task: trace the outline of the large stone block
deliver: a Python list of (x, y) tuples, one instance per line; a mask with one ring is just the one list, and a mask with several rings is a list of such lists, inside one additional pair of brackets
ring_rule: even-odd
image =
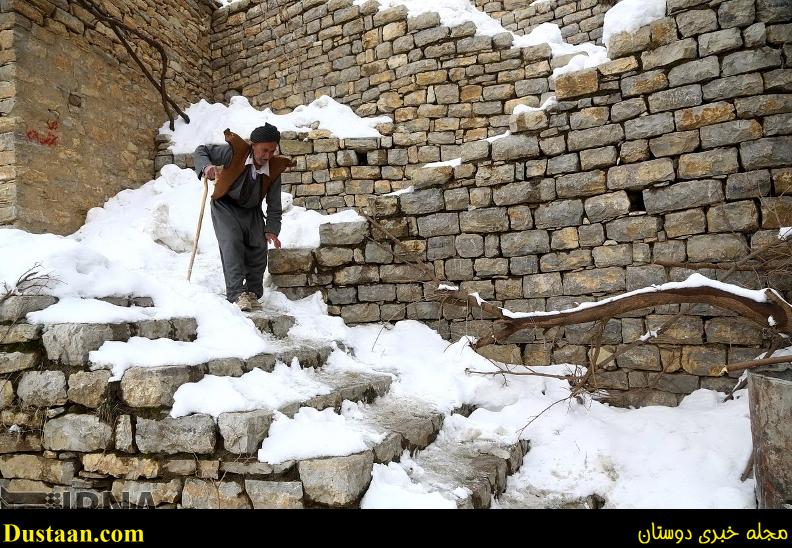
[(0, 322), (9, 322), (24, 321), (25, 316), (31, 312), (42, 310), (56, 303), (58, 299), (54, 297), (45, 295), (17, 295), (9, 297), (0, 304)]
[(707, 345), (705, 346), (683, 346), (682, 351), (681, 363), (684, 371), (693, 375), (704, 376), (719, 376), (721, 370), (726, 364), (726, 351), (725, 347), (717, 345)]
[(547, 204), (542, 204), (535, 210), (535, 226), (538, 228), (558, 228), (566, 226), (576, 226), (581, 224), (584, 210), (582, 200), (558, 200)]
[(678, 111), (674, 113), (676, 124), (678, 130), (690, 130), (709, 125), (729, 121), (735, 119), (734, 107), (731, 103), (723, 102), (717, 102)]
[(722, 65), (722, 72), (723, 76), (731, 76), (739, 74), (758, 71), (781, 66), (782, 61), (780, 51), (769, 47), (764, 47), (753, 50), (740, 51), (728, 54), (723, 58)]
[(665, 158), (632, 164), (629, 164), (613, 167), (608, 170), (607, 183), (608, 188), (613, 190), (630, 189), (640, 189), (655, 183), (674, 180), (675, 176), (673, 160)]
[(712, 148), (735, 144), (745, 141), (761, 138), (763, 133), (762, 126), (760, 123), (754, 120), (738, 120), (704, 127), (700, 129), (701, 141), (702, 148)]
[(618, 267), (610, 267), (606, 268), (597, 268), (575, 272), (568, 272), (564, 274), (563, 281), (564, 294), (569, 295), (578, 295), (599, 292), (608, 292), (623, 291), (625, 288), (625, 273), (623, 269)]
[(542, 230), (529, 230), (527, 231), (517, 232), (504, 234), (501, 239), (501, 246), (502, 252), (505, 257), (509, 257), (522, 256), (532, 254), (545, 253), (550, 251), (548, 231)]
[(103, 370), (88, 372), (78, 372), (69, 376), (68, 381), (69, 386), (67, 395), (69, 400), (84, 406), (92, 408), (97, 408), (104, 400), (106, 395), (111, 372)]
[(587, 69), (563, 74), (555, 78), (556, 94), (559, 100), (579, 97), (591, 94), (597, 92), (599, 88), (599, 79), (597, 69)]
[(708, 57), (676, 66), (669, 71), (669, 82), (672, 87), (675, 87), (698, 82), (703, 82), (719, 77), (720, 73), (720, 68), (717, 57), (713, 55)]
[(674, 131), (674, 119), (671, 113), (665, 112), (665, 113), (643, 116), (625, 122), (625, 135), (626, 139), (640, 139), (660, 135)]
[(747, 243), (742, 235), (734, 234), (709, 234), (692, 236), (687, 241), (687, 249), (688, 259), (692, 262), (715, 262), (732, 261), (740, 259), (744, 257), (748, 254), (748, 247)]
[[(20, 352), (4, 352), (0, 353), (0, 374), (6, 374), (34, 368), (41, 362), (41, 356), (36, 352)], [(0, 330), (4, 328), (0, 326)]]
[(679, 158), (678, 171), (679, 177), (683, 179), (692, 179), (724, 175), (737, 172), (739, 169), (739, 165), (737, 157), (737, 150), (734, 148), (720, 148), (704, 152), (687, 154), (683, 155)]
[(3, 478), (15, 478), (49, 482), (61, 485), (69, 485), (76, 476), (78, 465), (74, 460), (59, 460), (46, 458), (36, 455), (29, 455), (14, 455), (0, 456), (0, 472)]
[(217, 482), (195, 478), (187, 478), (182, 492), (181, 506), (185, 508), (208, 509), (242, 509), (251, 508), (251, 504), (240, 483), (233, 481), (221, 481)]
[(129, 324), (55, 324), (45, 327), (42, 339), (48, 358), (53, 361), (58, 361), (66, 365), (82, 366), (88, 363), (89, 352), (99, 349), (105, 341), (127, 341), (130, 336)]
[(122, 400), (129, 406), (142, 408), (171, 407), (174, 402), (174, 394), (181, 385), (191, 382), (197, 382), (203, 375), (199, 368), (188, 366), (163, 366), (161, 367), (134, 367), (127, 369), (124, 373), (120, 383)]
[(425, 238), (436, 236), (449, 235), (455, 235), (460, 233), (459, 217), (459, 213), (436, 213), (429, 215), (419, 217), (417, 222), (420, 235)]
[(755, 203), (749, 199), (745, 201), (735, 202), (718, 205), (710, 208), (707, 213), (707, 218), (708, 230), (711, 232), (727, 232), (736, 231), (741, 232), (750, 231), (754, 231), (759, 228), (758, 212)]
[(469, 233), (483, 233), (504, 232), (509, 229), (509, 221), (505, 209), (501, 208), (484, 208), (468, 211), (464, 211), (459, 214), (459, 226), (462, 232)]
[(649, 96), (648, 101), (650, 112), (655, 113), (695, 106), (702, 104), (702, 89), (700, 84), (693, 84), (656, 92)]
[(792, 136), (775, 137), (746, 142), (740, 144), (740, 155), (743, 165), (746, 170), (751, 170), (772, 167), (779, 167), (791, 164), (792, 154)]
[(540, 154), (538, 140), (535, 136), (523, 135), (513, 135), (496, 140), (492, 144), (492, 157), (494, 161), (503, 160), (507, 161), (525, 158), (537, 158)]
[(245, 489), (254, 509), (296, 509), (303, 508), (303, 487), (301, 483), (296, 481), (267, 481), (261, 480), (245, 479)]
[(611, 124), (599, 127), (581, 130), (574, 130), (569, 132), (567, 137), (569, 151), (575, 151), (590, 148), (598, 147), (611, 144), (619, 144), (624, 138), (624, 132), (621, 126), (617, 124)]
[(214, 452), (216, 443), (216, 424), (210, 415), (198, 414), (180, 418), (168, 418), (161, 420), (153, 420), (138, 418), (136, 432), (136, 442), (139, 450), (144, 453), (164, 453), (168, 454), (187, 453), (209, 454)]
[(709, 180), (687, 181), (678, 183), (665, 187), (647, 189), (643, 191), (643, 198), (647, 213), (653, 214), (689, 208), (716, 203), (724, 200), (724, 195), (720, 181), (707, 179)]
[(330, 506), (349, 506), (360, 498), (370, 483), (373, 466), (373, 451), (366, 451), (362, 453), (347, 456), (301, 461), (298, 466), (300, 479), (306, 496), (313, 501)]
[(645, 239), (652, 239), (657, 238), (657, 234), (660, 229), (660, 218), (647, 216), (645, 217), (629, 217), (617, 219), (606, 224), (606, 230), (608, 238), (621, 242), (630, 242)]
[(270, 249), (268, 253), (268, 269), (271, 274), (283, 274), (306, 273), (311, 272), (314, 264), (313, 249), (282, 249)]
[(445, 204), (442, 189), (436, 188), (435, 188), (403, 194), (399, 196), (400, 205), (403, 212), (410, 215), (414, 215), (432, 213), (443, 210)]
[(619, 191), (592, 197), (583, 202), (586, 215), (590, 222), (596, 222), (611, 219), (625, 215), (629, 212), (630, 206), (630, 201), (625, 191)]
[(324, 223), (319, 226), (320, 232), (320, 241), (321, 245), (353, 245), (361, 243), (368, 233), (368, 221), (361, 221), (338, 223)]
[(685, 59), (694, 59), (697, 54), (697, 44), (695, 38), (687, 38), (687, 39), (676, 41), (664, 46), (659, 47), (653, 50), (642, 52), (641, 56), (643, 67), (646, 70), (669, 65)]
[(606, 187), (605, 171), (599, 170), (595, 171), (581, 172), (561, 176), (556, 179), (556, 190), (559, 198), (574, 198), (598, 195), (605, 191)]
[(120, 480), (113, 482), (111, 490), (114, 499), (122, 503), (127, 503), (142, 507), (157, 506), (163, 504), (172, 504), (178, 502), (182, 494), (182, 479), (177, 478), (169, 481), (140, 481)]
[(88, 452), (108, 449), (113, 439), (113, 428), (108, 424), (101, 421), (98, 416), (86, 414), (67, 414), (47, 421), (44, 426), (43, 444), (44, 448), (54, 451), (67, 451)]
[(707, 56), (721, 53), (739, 48), (742, 44), (742, 38), (739, 29), (733, 28), (727, 29), (700, 35), (698, 39), (699, 43), (699, 52), (701, 56)]
[(45, 371), (30, 371), (23, 373), (17, 389), (17, 393), (25, 406), (43, 407), (63, 405), (67, 402), (66, 379), (65, 374), (61, 371)]
[(82, 460), (83, 468), (88, 472), (110, 475), (119, 478), (133, 480), (141, 478), (151, 479), (157, 477), (160, 471), (160, 465), (158, 460), (152, 458), (123, 456), (112, 453), (90, 453), (82, 456)]

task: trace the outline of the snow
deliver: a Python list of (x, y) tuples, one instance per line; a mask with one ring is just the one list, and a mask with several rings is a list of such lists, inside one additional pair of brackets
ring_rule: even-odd
[[(580, 68), (590, 68), (608, 60), (606, 48), (590, 43), (575, 45), (564, 42), (559, 26), (551, 23), (543, 23), (537, 26), (528, 35), (516, 34), (503, 27), (499, 21), (475, 7), (470, 0), (436, 0), (429, 2), (422, 0), (378, 0), (380, 10), (401, 6), (406, 6), (409, 17), (415, 17), (425, 13), (434, 12), (439, 14), (442, 26), (453, 27), (469, 22), (475, 23), (478, 35), (493, 36), (503, 33), (510, 33), (513, 38), (512, 47), (529, 47), (548, 43), (554, 57), (578, 53), (588, 57), (587, 61), (578, 60), (576, 63), (586, 65)], [(368, 0), (353, 0), (354, 5), (362, 5)]]
[(778, 234), (778, 238), (786, 240), (787, 239), (791, 236), (792, 236), (792, 227), (781, 227), (779, 230)]
[(448, 290), (455, 291), (459, 289), (458, 286), (451, 285), (445, 284), (439, 284), (438, 289), (443, 290)]
[(97, 319), (101, 319), (101, 323), (115, 323), (134, 322), (154, 319), (158, 319), (158, 309), (151, 307), (140, 307), (134, 306), (128, 307), (118, 306), (95, 299), (84, 299), (73, 297), (64, 297), (57, 303), (41, 311), (32, 312), (27, 315), (27, 321), (31, 323), (97, 323)]
[(407, 187), (399, 190), (384, 194), (383, 196), (397, 196), (403, 194), (410, 193), (414, 191), (414, 185), (411, 185)]
[(216, 418), (223, 412), (248, 411), (258, 409), (276, 409), (288, 403), (310, 399), (312, 396), (329, 394), (333, 390), (324, 383), (317, 380), (315, 372), (311, 368), (301, 369), (295, 357), (294, 363), (290, 366), (279, 362), (271, 373), (256, 368), (240, 377), (226, 377), (207, 375), (198, 382), (180, 385), (174, 396), (175, 403), (169, 416), (176, 418), (195, 413), (207, 413)]
[[(303, 407), (291, 418), (281, 413), (277, 413), (270, 427), (268, 436), (263, 442), (258, 454), (258, 461), (274, 464), (278, 464), (288, 460), (299, 460), (320, 457), (344, 456), (365, 451), (372, 445), (381, 442), (386, 434), (372, 432), (361, 428), (357, 428), (342, 414), (337, 414), (331, 409), (319, 411), (309, 407)], [(355, 405), (347, 402), (346, 408)]]
[(319, 122), (318, 129), (328, 130), (335, 136), (341, 138), (370, 137), (382, 137), (374, 127), (380, 123), (393, 122), (389, 116), (381, 116), (369, 118), (359, 118), (351, 108), (323, 95), (307, 105), (300, 105), (289, 114), (275, 114), (268, 107), (260, 111), (253, 107), (247, 98), (240, 96), (231, 97), (228, 107), (221, 103), (209, 103), (203, 99), (184, 110), (191, 121), (188, 125), (180, 117), (175, 123), (175, 130), (170, 130), (168, 123), (162, 125), (159, 133), (171, 136), (172, 143), (169, 148), (176, 154), (192, 153), (198, 145), (225, 143), (223, 133), (227, 127), (244, 138), (248, 137), (253, 129), (267, 122), (273, 124), (281, 131), (307, 131), (314, 122)]
[(666, 13), (666, 0), (621, 0), (605, 13), (603, 25), (603, 43), (607, 45), (611, 37), (620, 32), (632, 32), (643, 26), (648, 24), (655, 20), (665, 17)]
[(607, 51), (600, 49), (591, 51), (586, 54), (579, 54), (572, 57), (566, 65), (554, 69), (552, 74), (553, 78), (572, 72), (595, 67), (610, 60), (607, 56)]
[(521, 104), (516, 105), (513, 110), (513, 115), (518, 115), (524, 112), (531, 112), (543, 110), (547, 110), (558, 104), (557, 103), (557, 99), (555, 95), (551, 95), (538, 107), (532, 107), (527, 105)]
[[(754, 508), (754, 480), (740, 482), (740, 475), (752, 452), (746, 390), (738, 391), (735, 401), (722, 402), (718, 393), (701, 389), (688, 396), (675, 408), (652, 406), (634, 410), (620, 409), (592, 402), (588, 407), (576, 403), (553, 406), (522, 434), (531, 439), (531, 448), (520, 471), (510, 479), (500, 507), (520, 507), (525, 493), (540, 491), (561, 498), (583, 497), (596, 493), (606, 499), (606, 508)], [(520, 420), (510, 423), (503, 414), (477, 410), (466, 421), (479, 430), (522, 427)], [(522, 415), (541, 412), (540, 401), (526, 402)]]
[[(277, 342), (261, 335), (252, 322), (222, 296), (225, 291), (219, 252), (207, 201), (191, 282), (185, 281), (199, 210), (202, 186), (193, 171), (170, 165), (163, 167), (161, 176), (137, 189), (124, 190), (99, 208), (88, 211), (85, 225), (72, 235), (32, 234), (16, 229), (0, 230), (0, 256), (14, 259), (0, 261), (0, 281), (12, 285), (25, 270), (38, 262), (41, 271), (57, 278), (45, 292), (61, 298), (58, 303), (44, 310), (28, 314), (27, 321), (33, 323), (112, 323), (183, 317), (195, 318), (198, 324), (198, 336), (195, 342), (181, 342), (164, 339), (152, 340), (136, 337), (127, 342), (109, 341), (88, 355), (95, 367), (111, 369), (115, 381), (131, 366), (193, 365), (224, 357), (247, 358), (255, 354), (280, 348)], [(319, 225), (328, 222), (350, 222), (364, 219), (351, 209), (328, 216), (291, 205), (291, 195), (284, 194), (283, 228), (280, 237), (284, 248), (311, 248), (319, 246)], [(310, 339), (317, 333), (337, 333), (336, 319), (327, 317), (316, 319), (317, 304), (310, 299), (304, 309), (313, 311), (306, 323), (310, 328), (298, 327), (299, 332)], [(147, 296), (153, 299), (154, 307), (119, 307), (94, 299), (108, 296)], [(268, 288), (262, 300), (272, 307), (289, 300)]]
[(495, 141), (509, 136), (511, 133), (510, 131), (506, 131), (505, 133), (498, 135), (486, 138), (485, 140), (491, 143)]
[[(437, 492), (432, 492), (422, 485), (413, 483), (402, 465), (393, 462), (386, 464), (375, 464), (372, 473), (372, 482), (361, 502), (361, 509), (456, 509), (455, 501)], [(409, 454), (405, 452), (401, 461), (409, 460)]]
[(451, 166), (453, 167), (461, 165), (462, 161), (461, 157), (455, 158), (450, 160), (444, 161), (433, 162), (425, 164), (423, 167), (436, 167)]

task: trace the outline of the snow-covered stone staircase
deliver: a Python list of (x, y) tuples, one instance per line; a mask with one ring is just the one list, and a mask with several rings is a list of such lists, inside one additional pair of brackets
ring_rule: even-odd
[[(485, 442), (463, 443), (448, 441), (441, 432), (446, 415), (430, 404), (390, 393), (393, 374), (325, 367), (333, 351), (350, 352), (340, 345), (293, 338), (288, 333), (296, 320), (288, 315), (263, 311), (248, 315), (263, 335), (279, 342), (278, 350), (248, 357), (216, 359), (194, 365), (136, 366), (127, 368), (119, 380), (88, 358), (107, 341), (127, 341), (134, 337), (190, 342), (196, 339), (197, 321), (188, 317), (110, 324), (21, 324), (18, 319), (57, 302), (53, 297), (14, 297), (0, 304), (0, 373), (5, 380), (0, 391), (0, 405), (4, 431), (0, 433), (0, 472), (5, 502), (10, 505), (23, 494), (24, 504), (40, 503), (55, 494), (70, 503), (100, 506), (131, 505), (196, 508), (259, 508), (319, 506), (351, 507), (359, 505), (372, 480), (373, 465), (397, 461), (408, 455), (412, 465), (411, 479), (427, 490), (441, 494), (461, 508), (485, 508), (505, 489), (506, 477), (518, 470), (529, 445), (523, 442), (508, 446)], [(202, 380), (237, 379), (257, 370), (266, 375), (285, 365), (300, 366), (323, 390), (310, 396), (240, 411), (216, 413), (174, 412), (178, 391), (198, 386)], [(289, 420), (309, 409), (339, 414), (344, 406), (353, 406), (353, 413), (342, 413), (349, 429), (367, 433), (365, 450), (349, 455), (290, 459), (273, 465), (257, 456), (275, 420)], [(152, 306), (150, 299), (105, 299), (118, 306)], [(473, 409), (467, 405), (456, 412), (467, 416)]]

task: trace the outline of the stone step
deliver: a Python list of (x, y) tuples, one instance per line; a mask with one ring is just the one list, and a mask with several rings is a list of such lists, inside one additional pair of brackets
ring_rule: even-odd
[[(357, 504), (370, 483), (373, 464), (397, 460), (405, 449), (415, 451), (428, 446), (435, 438), (442, 425), (444, 415), (423, 402), (390, 397), (386, 393), (392, 380), (389, 375), (352, 372), (341, 373), (321, 371), (322, 381), (336, 386), (332, 393), (281, 407), (280, 411), (292, 417), (301, 407), (310, 406), (320, 410), (330, 407), (339, 408), (342, 401), (373, 402), (360, 406), (360, 415), (350, 421), (386, 435), (384, 439), (363, 452), (351, 455), (290, 461), (274, 465), (260, 462), (253, 456), (267, 436), (273, 413), (269, 410), (262, 410), (223, 414), (218, 417), (218, 430), (225, 450), (234, 455), (233, 459), (221, 458), (219, 472), (224, 480), (219, 483), (193, 478), (186, 478), (180, 506), (190, 508), (247, 507), (246, 499), (254, 508), (300, 508), (306, 506), (348, 507)], [(138, 421), (143, 426), (145, 439), (140, 449), (149, 452), (168, 452), (178, 448), (180, 452), (197, 451), (201, 447), (149, 446), (162, 439), (177, 440), (173, 427), (177, 421), (185, 419), (167, 419), (155, 427), (153, 421)], [(206, 414), (188, 421), (195, 432), (193, 423), (209, 425)], [(184, 472), (195, 474), (194, 465)]]
[(277, 361), (290, 365), (295, 358), (303, 368), (309, 367), (318, 369), (324, 366), (334, 348), (329, 345), (316, 345), (304, 344), (274, 352), (260, 353), (244, 360), (239, 358), (223, 358), (196, 365), (183, 365), (144, 367), (132, 367), (126, 370), (120, 382), (120, 399), (125, 405), (135, 408), (151, 408), (169, 411), (174, 401), (173, 396), (182, 384), (198, 382), (206, 375), (238, 377), (257, 368), (271, 373), (274, 369)]
[[(8, 298), (0, 304), (0, 323), (7, 323), (11, 322), (24, 323), (26, 314), (32, 312), (39, 311), (57, 303), (59, 299), (55, 297), (47, 295), (16, 295)], [(96, 299), (118, 306), (127, 307), (137, 306), (138, 307), (153, 307), (154, 303), (152, 297), (141, 297), (129, 296), (119, 297), (109, 296)]]
[(68, 366), (89, 366), (88, 353), (97, 350), (107, 341), (126, 341), (135, 336), (152, 339), (167, 338), (178, 341), (189, 342), (194, 341), (197, 335), (197, 321), (193, 318), (174, 318), (166, 319), (145, 320), (137, 322), (109, 324), (69, 323), (43, 325), (41, 338), (48, 359)]
[[(278, 407), (278, 411), (291, 418), (303, 407), (310, 407), (321, 411), (330, 408), (340, 410), (342, 401), (371, 402), (387, 394), (393, 378), (388, 375), (354, 372), (329, 372), (319, 370), (316, 376), (317, 380), (331, 387), (329, 394), (317, 395), (306, 400), (291, 402)], [(253, 411), (224, 413), (218, 417), (218, 425), (225, 450), (235, 454), (255, 454), (267, 436), (274, 414), (273, 410), (262, 409)]]
[(293, 316), (265, 310), (245, 313), (262, 333), (268, 333), (277, 338), (286, 338), (289, 330), (295, 323), (295, 319)]
[[(444, 440), (436, 442), (417, 454), (414, 458), (417, 467), (410, 472), (411, 479), (425, 486), (428, 490), (444, 492), (456, 498), (458, 508), (490, 508), (493, 496), (497, 497), (505, 491), (508, 476), (517, 472), (522, 464), (524, 456), (530, 448), (529, 442), (525, 440), (509, 445), (485, 441), (457, 442)], [(452, 494), (460, 488), (467, 490), (467, 496), (460, 498)]]
[(0, 323), (24, 321), (26, 313), (42, 310), (58, 302), (57, 298), (45, 295), (19, 295), (9, 297), (0, 303)]
[(213, 375), (221, 377), (240, 377), (256, 368), (271, 373), (279, 361), (289, 365), (296, 358), (301, 367), (322, 368), (335, 348), (326, 344), (306, 344), (308, 343), (272, 352), (263, 352), (246, 359), (234, 358), (223, 358), (196, 365), (167, 365), (152, 367), (131, 367), (125, 371), (120, 383), (120, 400), (129, 407), (170, 409), (173, 404), (173, 396), (181, 385), (192, 382), (198, 382), (206, 375)]
[(443, 424), (443, 414), (424, 402), (395, 397), (389, 394), (369, 404), (359, 406), (360, 415), (346, 420), (358, 427), (385, 435), (380, 443), (373, 444), (365, 451), (351, 455), (308, 459), (297, 462), (297, 474), (304, 493), (303, 504), (313, 506), (348, 507), (357, 505), (371, 482), (373, 463), (385, 464), (399, 459), (405, 449), (413, 452), (426, 447), (435, 439)]
[(498, 507), (504, 509), (516, 508), (523, 509), (532, 509), (536, 510), (545, 509), (602, 509), (607, 501), (597, 493), (586, 496), (571, 496), (560, 492), (534, 488), (530, 486), (505, 492), (498, 500)]
[[(188, 508), (224, 508), (253, 507), (302, 507), (302, 484), (296, 479), (299, 462), (289, 461), (275, 465), (258, 462), (254, 456), (268, 432), (274, 410), (261, 410), (220, 414), (216, 422), (211, 416), (204, 414), (158, 420), (136, 417), (134, 423), (129, 415), (120, 416), (114, 430), (94, 415), (67, 414), (46, 423), (43, 446), (72, 456), (80, 461), (69, 460), (71, 475), (61, 481), (70, 485), (89, 480), (107, 481), (107, 491), (99, 492), (104, 506), (124, 505), (124, 501), (140, 505), (150, 504), (163, 507), (180, 502), (178, 506)], [(331, 393), (281, 406), (278, 410), (292, 417), (300, 407), (310, 406), (319, 410), (331, 407), (340, 408), (342, 400), (369, 402), (388, 393), (392, 376), (370, 373), (317, 371), (319, 379), (333, 388)], [(11, 467), (17, 464), (14, 456), (0, 456), (0, 470), (8, 469), (11, 478), (16, 477)], [(48, 489), (54, 491), (65, 488), (56, 486)], [(80, 464), (83, 469), (75, 479)]]

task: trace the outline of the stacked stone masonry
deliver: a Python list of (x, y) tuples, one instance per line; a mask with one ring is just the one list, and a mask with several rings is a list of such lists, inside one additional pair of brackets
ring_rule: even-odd
[[(5, 0), (0, 7), (0, 132), (0, 225), (16, 226), (30, 231), (69, 234), (84, 224), (86, 212), (126, 188), (135, 188), (150, 179), (154, 171), (153, 140), (166, 117), (159, 95), (110, 28), (75, 3), (67, 0)], [(98, 0), (105, 12), (163, 44), (169, 59), (166, 84), (169, 95), (181, 108), (210, 95), (211, 71), (209, 50), (212, 11), (218, 6), (210, 0)], [(131, 45), (152, 74), (159, 76), (161, 64), (158, 52), (130, 34)]]
[[(460, 144), (403, 146), (397, 129), (378, 139), (333, 139), (314, 134), (288, 135), (281, 148), (298, 161), (298, 168), (283, 176), (298, 205), (330, 213), (351, 206), (365, 209), (434, 269), (435, 276), (514, 311), (557, 310), (653, 284), (684, 280), (694, 271), (719, 280), (728, 272), (717, 264), (738, 260), (777, 237), (779, 227), (792, 225), (792, 210), (787, 193), (792, 177), (792, 16), (792, 5), (768, 0), (712, 2), (670, 0), (667, 17), (631, 33), (613, 37), (610, 63), (550, 80), (546, 73), (531, 100), (535, 106), (553, 88), (559, 102), (555, 107), (506, 116), (510, 136), (489, 140), (460, 133)], [(433, 277), (415, 266), (390, 240), (365, 224), (323, 225), (320, 249), (272, 251), (270, 271), (274, 282), (295, 299), (321, 289), (333, 312), (351, 323), (414, 319), (424, 321), (449, 338), (487, 335), (493, 319), (436, 300)], [(724, 310), (703, 306), (683, 306), (683, 318), (659, 340), (617, 357), (615, 368), (600, 379), (602, 387), (616, 391), (647, 387), (642, 400), (669, 403), (700, 387), (729, 390), (736, 379), (716, 376), (712, 367), (753, 358), (767, 342), (768, 332)], [(554, 362), (587, 363), (592, 325), (525, 332), (486, 352), (500, 360), (536, 365)], [(606, 355), (658, 327), (680, 308), (673, 304), (609, 320), (603, 334)], [(791, 297), (792, 279), (786, 274), (742, 270), (729, 275), (728, 281), (749, 288), (772, 287)], [(529, 63), (551, 65), (550, 51), (532, 47)], [(462, 158), (456, 166), (421, 167), (421, 161), (448, 160)], [(488, 102), (479, 97), (466, 99), (473, 109)], [(505, 112), (510, 98), (505, 94), (496, 112)], [(689, 263), (708, 264), (716, 267), (691, 268)], [(413, 192), (391, 194), (411, 186)]]
[[(287, 336), (295, 320), (288, 316), (257, 314), (250, 317), (262, 333), (284, 340), (281, 351), (247, 357), (219, 359), (192, 366), (131, 367), (113, 381), (111, 371), (92, 362), (89, 354), (107, 341), (126, 341), (133, 337), (194, 341), (197, 325), (193, 318), (177, 318), (113, 324), (27, 324), (25, 314), (53, 305), (57, 299), (47, 296), (14, 296), (0, 303), (0, 477), (4, 508), (27, 505), (76, 507), (285, 508), (357, 506), (371, 481), (373, 464), (398, 460), (404, 451), (425, 450), (414, 457), (426, 476), (435, 476), (448, 493), (460, 486), (469, 494), (456, 500), (459, 508), (489, 508), (493, 497), (505, 491), (507, 475), (517, 472), (530, 445), (526, 441), (508, 445), (484, 442), (452, 443), (436, 441), (445, 414), (424, 403), (389, 396), (390, 374), (325, 372), (323, 366), (335, 347), (298, 344)], [(238, 377), (257, 368), (270, 373), (277, 362), (292, 363), (316, 369), (315, 379), (328, 385), (331, 391), (278, 407), (221, 413), (216, 417), (202, 413), (172, 416), (177, 388), (207, 376)], [(291, 417), (302, 407), (339, 410), (343, 400), (361, 403), (360, 425), (383, 435), (366, 450), (347, 456), (305, 459), (271, 464), (257, 460), (257, 451), (267, 437), (276, 410)], [(102, 299), (116, 306), (153, 306), (152, 298), (116, 296)], [(475, 407), (463, 406), (456, 412), (469, 414)]]
[(616, 2), (597, 0), (547, 0), (537, 3), (532, 0), (475, 0), (475, 4), (478, 8), (501, 22), (504, 28), (520, 34), (528, 34), (538, 26), (545, 23), (550, 23), (558, 26), (565, 41), (572, 44), (579, 44), (584, 42), (601, 43), (604, 14)]

